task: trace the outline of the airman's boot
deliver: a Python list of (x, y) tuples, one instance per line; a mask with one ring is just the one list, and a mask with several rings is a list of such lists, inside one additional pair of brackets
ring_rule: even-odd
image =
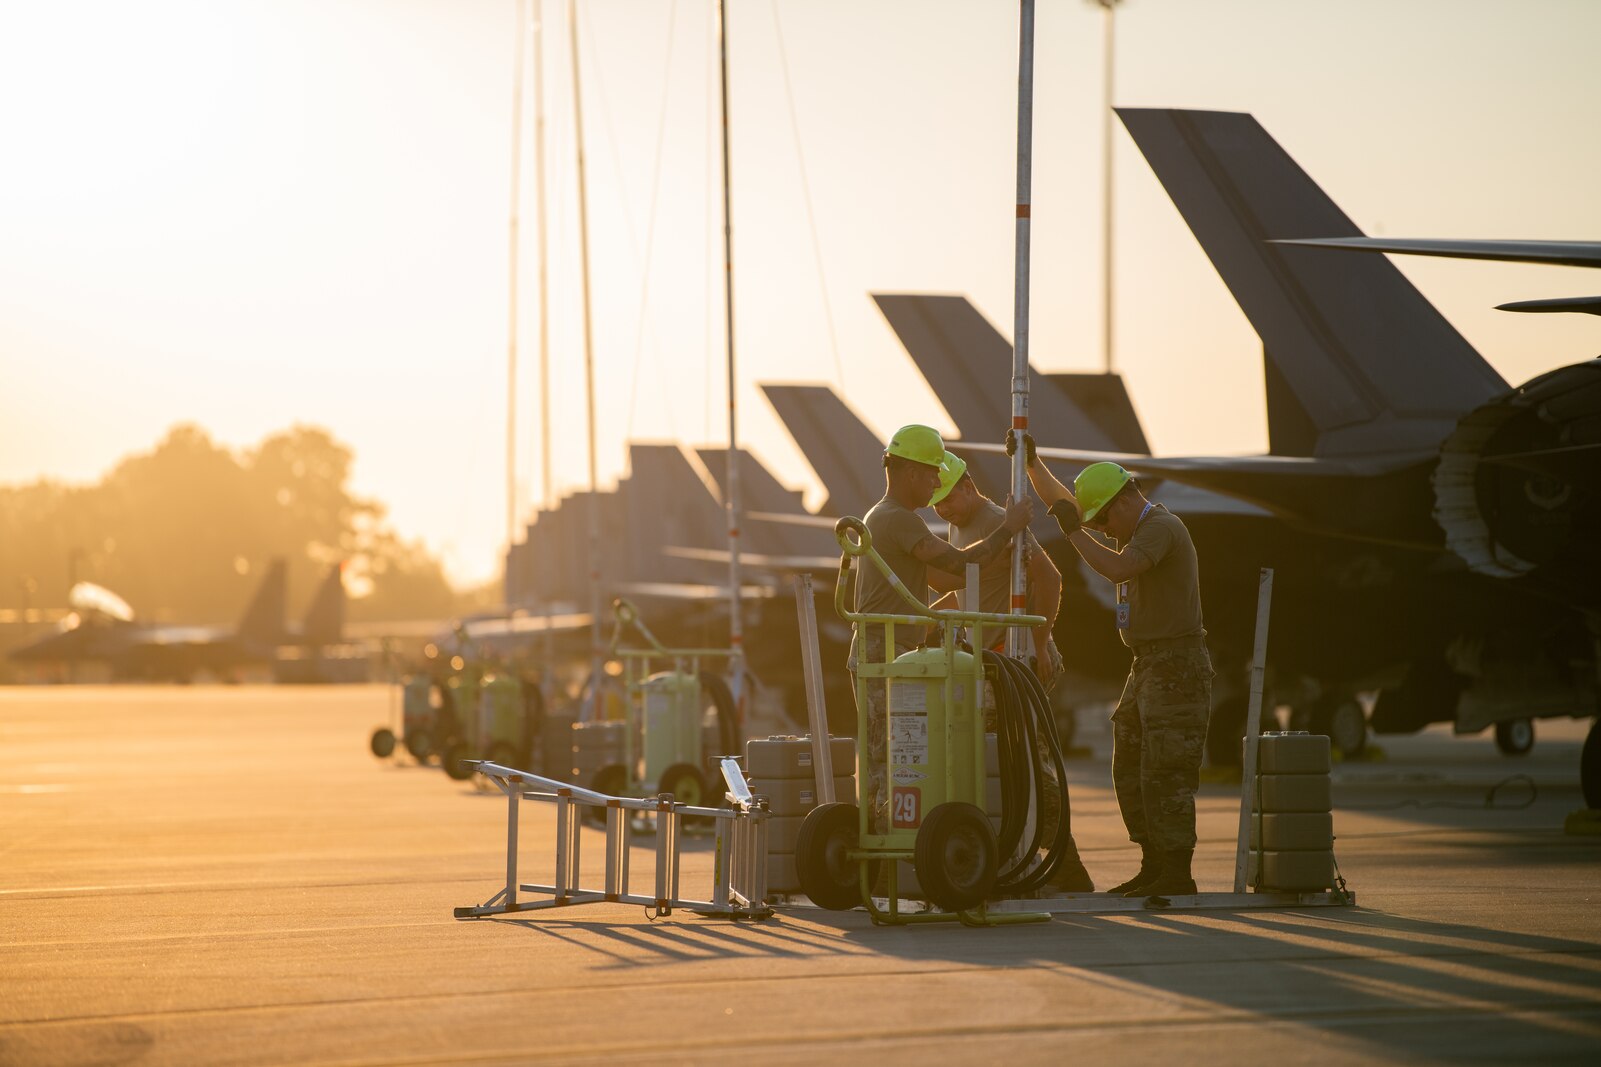
[(1161, 855), (1161, 870), (1155, 879), (1140, 885), (1124, 895), (1131, 897), (1190, 895), (1197, 893), (1197, 887), (1191, 873), (1193, 849), (1164, 851)]
[(1142, 861), (1138, 872), (1130, 879), (1107, 890), (1108, 894), (1113, 896), (1128, 895), (1141, 895), (1130, 891), (1136, 890), (1141, 886), (1156, 879), (1161, 869), (1159, 854), (1151, 846), (1142, 844)]
[(1060, 892), (1073, 893), (1093, 893), (1094, 884), (1081, 859), (1074, 840), (1069, 836), (1066, 849), (1061, 856), (1048, 884), (1050, 888)]

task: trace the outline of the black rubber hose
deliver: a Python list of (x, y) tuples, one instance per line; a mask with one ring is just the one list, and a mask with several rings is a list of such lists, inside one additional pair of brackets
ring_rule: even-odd
[[(1000, 870), (996, 887), (1015, 894), (1044, 886), (1060, 864), (1071, 836), (1070, 808), (1063, 757), (1048, 694), (1033, 672), (1023, 663), (986, 650), (985, 665), (996, 686), (997, 734), (1003, 799), (1002, 828), (998, 836), (1003, 863), (1017, 853), (1031, 803), (1037, 813), (1043, 813), (1047, 789), (1052, 787), (1042, 769), (1044, 763), (1055, 772), (1055, 787), (1061, 790), (1060, 813), (1052, 840), (1045, 842), (1045, 859), (1035, 863), (1043, 832), (1042, 820), (1037, 815), (1029, 847), (1022, 850), (1020, 863)], [(1027, 785), (1031, 779), (1035, 783), (1032, 796)]]

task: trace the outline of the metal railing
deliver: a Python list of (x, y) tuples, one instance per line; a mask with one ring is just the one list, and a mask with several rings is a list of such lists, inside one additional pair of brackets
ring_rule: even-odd
[[(769, 814), (765, 797), (753, 797), (736, 762), (725, 758), (721, 763), (731, 807), (711, 808), (679, 804), (668, 795), (647, 799), (615, 797), (485, 761), (470, 761), (477, 772), (499, 787), (507, 798), (506, 885), (482, 905), (454, 908), (455, 918), (464, 919), (604, 902), (639, 904), (664, 917), (678, 907), (704, 915), (732, 918), (767, 918), (772, 910), (766, 905)], [(522, 883), (519, 877), (520, 804), (523, 799), (550, 804), (555, 808), (556, 840), (554, 884)], [(713, 886), (709, 901), (680, 896), (680, 844), (684, 818), (715, 820)], [(586, 888), (581, 883), (582, 810), (597, 807), (606, 810), (605, 873), (603, 886)], [(655, 864), (652, 893), (635, 893), (631, 887), (631, 842), (634, 817), (651, 821), (654, 835)]]

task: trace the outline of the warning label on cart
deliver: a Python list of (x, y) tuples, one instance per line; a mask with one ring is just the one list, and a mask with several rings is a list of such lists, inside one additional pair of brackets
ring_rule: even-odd
[(890, 762), (892, 766), (927, 765), (929, 744), (927, 715), (923, 713), (900, 713), (890, 715)]
[(927, 779), (927, 773), (908, 767), (895, 767), (892, 773), (892, 777), (895, 783), (902, 785), (907, 785)]
[(916, 713), (921, 714), (926, 712), (926, 697), (927, 687), (923, 684), (898, 684), (892, 681), (889, 685), (889, 709), (892, 715), (903, 713)]

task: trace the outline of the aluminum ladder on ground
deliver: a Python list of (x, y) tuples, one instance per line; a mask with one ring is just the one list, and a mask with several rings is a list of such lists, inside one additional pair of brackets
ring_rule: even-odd
[[(507, 799), (506, 885), (483, 905), (454, 908), (455, 918), (465, 919), (605, 902), (639, 904), (664, 917), (678, 907), (708, 916), (756, 919), (772, 915), (766, 901), (769, 814), (765, 798), (753, 797), (736, 761), (726, 757), (721, 764), (730, 807), (708, 808), (677, 803), (670, 795), (644, 799), (611, 796), (486, 761), (469, 761), (476, 771), (499, 787)], [(557, 818), (554, 885), (521, 883), (518, 874), (520, 805), (524, 799), (554, 805)], [(715, 820), (713, 886), (710, 901), (680, 897), (680, 844), (685, 817)], [(606, 818), (605, 883), (601, 889), (581, 886), (582, 813), (591, 808), (603, 808)], [(630, 892), (630, 842), (633, 818), (654, 819), (655, 855), (654, 894)]]

